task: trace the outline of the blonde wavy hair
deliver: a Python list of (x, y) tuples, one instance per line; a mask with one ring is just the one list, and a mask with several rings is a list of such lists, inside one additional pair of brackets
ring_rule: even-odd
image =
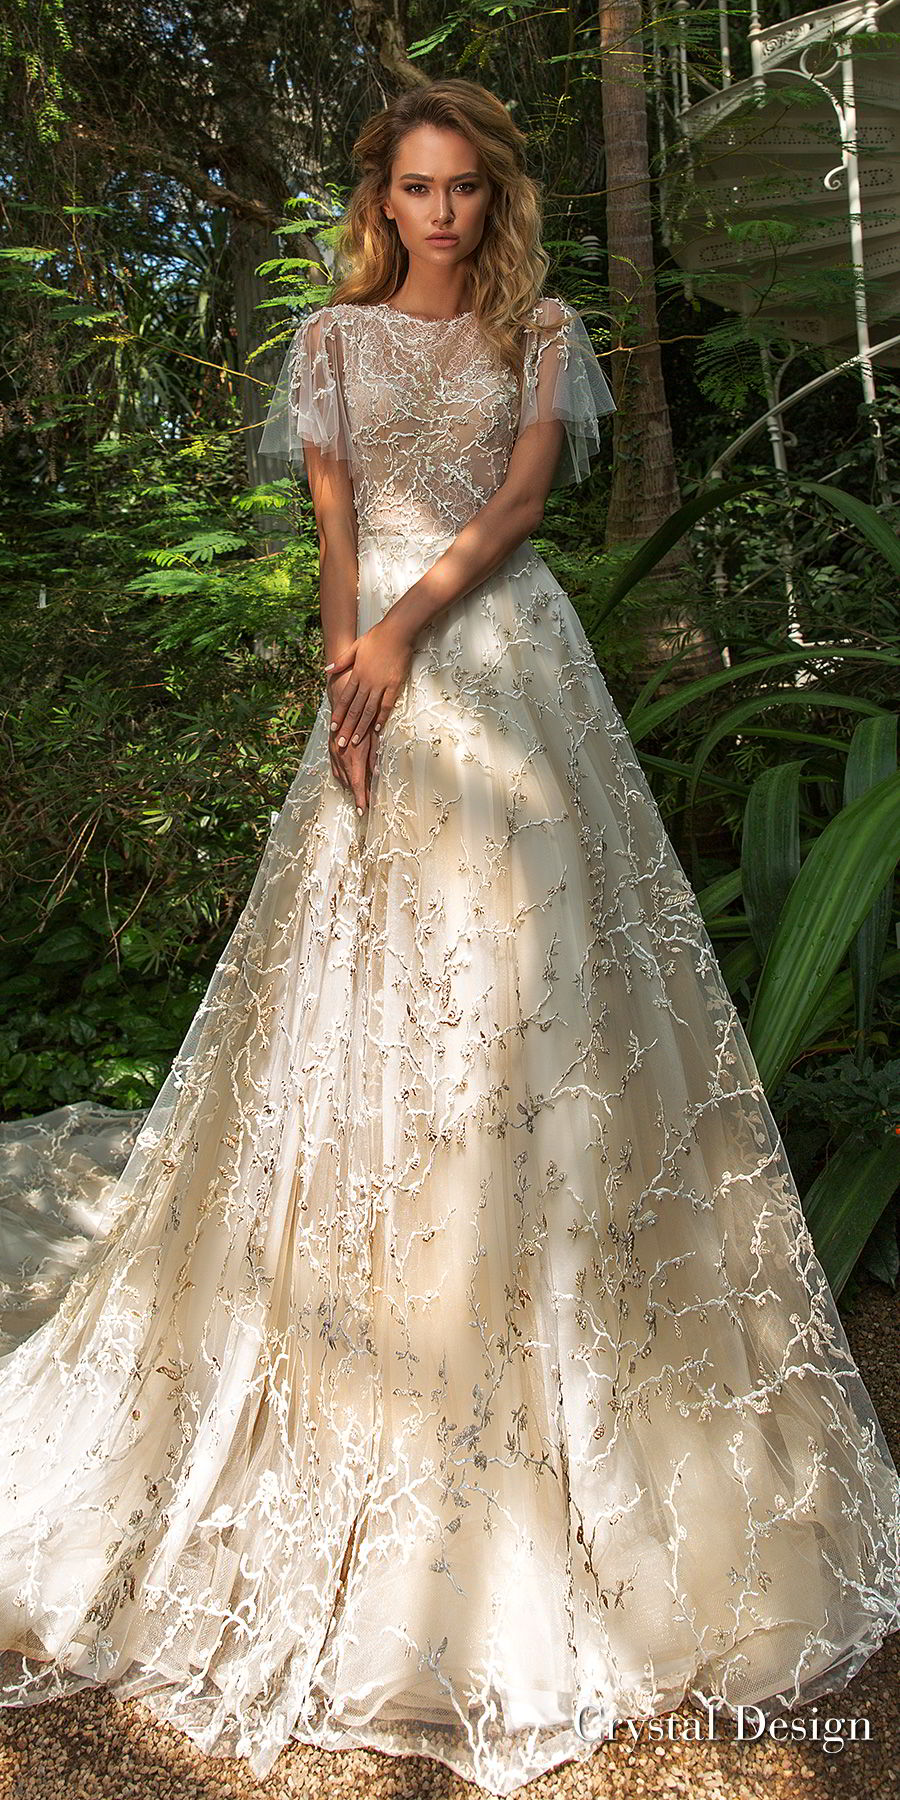
[(483, 235), (472, 264), (471, 306), (488, 347), (521, 378), (524, 358), (524, 326), (535, 323), (533, 315), (551, 261), (541, 242), (542, 211), (540, 189), (524, 168), (525, 135), (513, 121), (506, 107), (489, 89), (464, 79), (453, 78), (433, 81), (405, 91), (367, 121), (353, 146), (353, 163), (363, 171), (351, 193), (335, 239), (335, 266), (340, 278), (330, 297), (331, 303), (379, 303), (393, 296), (405, 277), (410, 261), (394, 221), (386, 218), (380, 207), (389, 192), (392, 166), (402, 138), (423, 123), (456, 130), (468, 138), (479, 153), (491, 191)]

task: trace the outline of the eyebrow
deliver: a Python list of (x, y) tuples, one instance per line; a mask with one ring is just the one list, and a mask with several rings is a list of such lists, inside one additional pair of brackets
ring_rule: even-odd
[[(416, 179), (426, 181), (430, 181), (435, 179), (431, 176), (415, 172), (408, 172), (398, 177), (398, 179)], [(457, 180), (473, 177), (479, 177), (479, 172), (474, 170), (469, 171), (465, 171), (450, 179)]]

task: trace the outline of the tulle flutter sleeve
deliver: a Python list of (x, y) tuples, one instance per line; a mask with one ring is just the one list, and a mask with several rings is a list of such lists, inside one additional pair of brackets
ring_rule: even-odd
[(301, 480), (308, 480), (303, 457), (305, 447), (312, 445), (325, 455), (350, 464), (351, 431), (342, 386), (343, 361), (339, 327), (334, 312), (325, 306), (308, 315), (299, 325), (287, 349), (270, 402), (258, 447), (259, 455), (280, 458), (294, 466)]
[(551, 487), (556, 488), (584, 480), (590, 474), (592, 458), (604, 444), (599, 421), (616, 409), (612, 394), (580, 315), (566, 302), (554, 297), (543, 297), (538, 315), (542, 329), (530, 328), (527, 334), (521, 405), (517, 438), (532, 423), (548, 419), (561, 419), (566, 427)]

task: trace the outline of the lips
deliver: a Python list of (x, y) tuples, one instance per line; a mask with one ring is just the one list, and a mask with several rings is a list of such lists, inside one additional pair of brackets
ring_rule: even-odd
[(427, 241), (438, 242), (454, 243), (459, 241), (457, 237), (451, 234), (431, 234)]

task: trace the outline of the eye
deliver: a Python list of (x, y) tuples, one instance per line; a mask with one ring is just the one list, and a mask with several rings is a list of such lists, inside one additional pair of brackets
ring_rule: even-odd
[[(421, 183), (406, 184), (404, 191), (411, 193), (424, 189), (425, 184)], [(477, 183), (469, 181), (457, 184), (460, 188), (470, 192), (475, 191), (477, 187)]]

